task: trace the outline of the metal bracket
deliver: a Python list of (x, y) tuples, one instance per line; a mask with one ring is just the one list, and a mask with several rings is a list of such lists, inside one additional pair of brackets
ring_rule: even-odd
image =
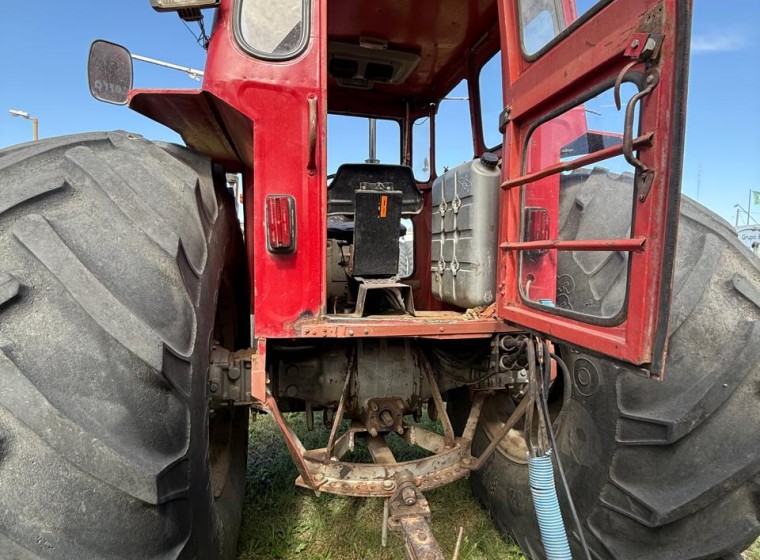
[(251, 359), (252, 349), (234, 353), (215, 344), (212, 348), (210, 364), (208, 372), (209, 392), (210, 399), (215, 403), (241, 405), (247, 406), (253, 404), (251, 396), (251, 374), (252, 364)]
[(392, 530), (402, 533), (406, 546), (406, 555), (409, 560), (444, 560), (443, 553), (434, 536), (430, 527), (431, 513), (428, 503), (420, 490), (415, 486), (413, 474), (406, 469), (396, 475), (396, 490), (389, 501), (389, 512), (388, 527)]
[(511, 107), (505, 107), (499, 115), (498, 129), (501, 134), (504, 134), (508, 123), (510, 122)]
[(394, 305), (400, 310), (404, 311), (411, 316), (415, 316), (415, 312), (412, 289), (410, 285), (399, 283), (394, 277), (388, 280), (380, 279), (376, 279), (372, 280), (355, 277), (359, 284), (355, 310), (352, 317), (359, 318), (363, 317), (367, 298), (369, 292), (376, 293), (380, 291), (390, 297)]

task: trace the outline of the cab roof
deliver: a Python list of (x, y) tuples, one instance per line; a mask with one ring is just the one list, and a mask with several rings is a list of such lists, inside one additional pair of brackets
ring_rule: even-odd
[(331, 112), (403, 117), (406, 101), (414, 112), (441, 99), (463, 78), (468, 75), (468, 66), (478, 69), (499, 49), (498, 9), (495, 0), (333, 0), (328, 3), (328, 97)]

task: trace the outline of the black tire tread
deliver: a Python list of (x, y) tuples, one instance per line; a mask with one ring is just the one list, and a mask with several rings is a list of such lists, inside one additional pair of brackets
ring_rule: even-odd
[[(190, 423), (196, 412), (190, 410), (190, 371), (202, 365), (193, 363), (195, 348), (210, 342), (198, 337), (212, 326), (200, 322), (216, 304), (216, 291), (200, 298), (200, 283), (219, 282), (220, 257), (211, 258), (210, 246), (218, 243), (211, 227), (222, 214), (208, 159), (180, 148), (167, 151), (138, 136), (124, 132), (87, 134), (52, 139), (0, 151), (0, 375), (5, 380), (0, 391), (0, 484), (5, 490), (12, 484), (29, 484), (19, 470), (24, 461), (35, 464), (25, 475), (31, 477), (42, 467), (48, 479), (36, 492), (6, 492), (0, 504), (0, 558), (20, 557), (14, 546), (42, 558), (179, 557), (183, 549), (199, 551), (197, 540), (212, 540), (214, 535), (192, 537), (190, 515), (180, 511), (188, 495)], [(69, 530), (54, 519), (89, 519), (92, 527), (100, 527), (101, 541), (80, 537), (73, 521)], [(93, 509), (106, 503), (119, 504), (98, 518), (74, 505)], [(43, 507), (42, 493), (56, 496), (56, 505)], [(59, 370), (80, 372), (64, 384)], [(12, 511), (25, 502), (27, 511), (21, 520)], [(225, 224), (234, 218), (228, 204)], [(223, 257), (227, 242), (214, 253)], [(46, 536), (33, 539), (36, 530)]]
[[(573, 399), (566, 404), (558, 428), (559, 447), (592, 548), (597, 559), (660, 559), (687, 560), (728, 558), (746, 548), (760, 533), (760, 446), (756, 445), (760, 427), (760, 261), (745, 248), (725, 221), (686, 197), (682, 202), (665, 379), (661, 384), (642, 378), (638, 372), (568, 347), (563, 352), (573, 377)], [(562, 214), (567, 217), (559, 234), (564, 238), (573, 238), (582, 226), (588, 238), (626, 235), (624, 231), (610, 232), (610, 211), (620, 230), (620, 208), (631, 208), (630, 177), (596, 170), (572, 173), (563, 183)], [(530, 506), (526, 470), (497, 454), (473, 480), (474, 491), (489, 509), (499, 527), (512, 532), (530, 558), (544, 558), (535, 521), (526, 519), (517, 512)], [(587, 267), (569, 252), (558, 260), (559, 272), (603, 277), (591, 290), (571, 296), (566, 303), (580, 307), (590, 301), (598, 309), (620, 302), (621, 260), (610, 254)], [(602, 204), (594, 208), (594, 195), (585, 196), (587, 190), (601, 187), (587, 182), (594, 177), (607, 181)], [(597, 385), (580, 393), (576, 373), (582, 369), (595, 373)], [(476, 439), (476, 448), (485, 445), (488, 440), (481, 431)], [(574, 554), (580, 554), (577, 535), (572, 536)], [(562, 497), (564, 520), (570, 519)]]

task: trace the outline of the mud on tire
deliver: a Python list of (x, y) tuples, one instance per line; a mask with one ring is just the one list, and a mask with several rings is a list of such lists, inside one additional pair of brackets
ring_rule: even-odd
[[(209, 469), (209, 412), (206, 375), (212, 337), (237, 348), (248, 344), (247, 284), (242, 240), (232, 202), (209, 160), (177, 146), (153, 144), (138, 136), (120, 132), (69, 136), (0, 150), (0, 559), (231, 557), (235, 550), (244, 487), (247, 410), (221, 423), (232, 454), (224, 488), (212, 496)], [(235, 309), (244, 313), (216, 313), (217, 308)]]
[[(578, 512), (595, 559), (676, 560), (734, 558), (760, 535), (760, 292), (760, 261), (739, 243), (733, 230), (719, 217), (688, 198), (682, 201), (666, 378), (661, 384), (641, 377), (630, 370), (571, 347), (560, 348), (572, 376), (570, 396), (555, 422), (559, 449)], [(527, 480), (527, 467), (498, 452), (472, 478), (473, 491), (486, 506), (500, 530), (511, 533), (530, 559), (545, 559)], [(582, 199), (584, 180), (575, 180), (564, 189), (562, 205), (576, 205), (579, 222), (590, 231), (608, 227), (611, 209), (630, 204), (630, 189), (608, 189), (617, 194), (598, 207)], [(627, 259), (621, 257), (608, 260), (606, 266), (619, 268), (620, 274), (602, 271), (606, 278), (616, 278), (595, 301), (588, 293), (575, 294), (577, 304), (618, 305)], [(575, 558), (583, 557), (566, 502), (560, 490), (562, 510)], [(559, 263), (559, 274), (583, 274), (569, 252)], [(490, 440), (481, 426), (476, 436), (474, 454), (479, 454)], [(455, 413), (464, 409), (462, 399), (451, 407)], [(615, 184), (620, 179), (610, 174), (608, 180)]]

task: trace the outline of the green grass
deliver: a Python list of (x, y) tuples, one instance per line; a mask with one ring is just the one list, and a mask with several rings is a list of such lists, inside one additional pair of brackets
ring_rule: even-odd
[[(305, 560), (395, 560), (404, 557), (403, 540), (394, 532), (389, 533), (387, 549), (381, 546), (382, 499), (346, 498), (324, 494), (320, 496), (294, 485), (297, 473), (278, 431), (270, 417), (260, 414), (250, 429), (247, 493), (238, 551), (238, 560), (294, 559)], [(426, 493), (433, 515), (432, 527), (447, 559), (452, 557), (459, 526), (464, 528), (464, 536), (460, 560), (524, 560), (518, 547), (502, 538), (494, 528), (487, 514), (471, 496), (467, 479), (455, 483)], [(327, 432), (322, 426), (309, 433), (300, 415), (288, 415), (288, 420), (308, 448), (323, 447), (327, 439)], [(425, 452), (405, 448), (398, 437), (391, 436), (390, 445), (399, 460), (421, 457)], [(368, 460), (367, 448), (357, 443), (357, 448), (347, 459), (359, 462)], [(760, 539), (744, 553), (745, 560), (760, 560)], [(437, 429), (428, 424), (427, 429)]]
[[(394, 560), (404, 557), (404, 545), (401, 536), (390, 531), (387, 549), (381, 546), (382, 499), (347, 498), (323, 494), (318, 497), (312, 492), (294, 486), (297, 473), (276, 427), (268, 416), (260, 415), (252, 425), (250, 433), (247, 494), (238, 551), (238, 560), (288, 559), (295, 558), (306, 560)], [(432, 529), (447, 558), (452, 557), (459, 526), (464, 527), (464, 536), (460, 560), (502, 559), (507, 560), (525, 559), (517, 547), (505, 541), (493, 527), (487, 514), (472, 497), (467, 479), (426, 493), (432, 512)], [(300, 415), (289, 415), (288, 420), (308, 448), (324, 447), (328, 433), (322, 426), (308, 433)], [(401, 439), (393, 437), (390, 445), (399, 460), (423, 456), (423, 450), (403, 451)], [(347, 459), (358, 461), (368, 460), (367, 448), (357, 443), (357, 448)]]
[(760, 560), (760, 539), (759, 539), (743, 554), (746, 560)]

